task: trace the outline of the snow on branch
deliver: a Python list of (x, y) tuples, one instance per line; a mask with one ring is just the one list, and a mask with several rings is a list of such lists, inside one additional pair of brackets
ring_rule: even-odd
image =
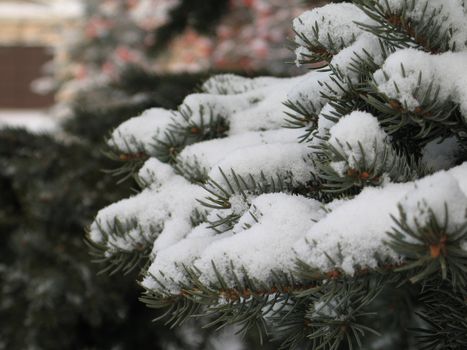
[[(350, 315), (369, 303), (388, 285), (408, 280), (414, 283), (439, 278), (456, 290), (466, 287), (467, 225), (467, 83), (466, 50), (459, 38), (465, 31), (467, 20), (464, 3), (460, 0), (427, 2), (358, 0), (353, 4), (332, 4), (305, 13), (294, 21), (298, 60), (302, 64), (323, 62), (327, 69), (315, 70), (293, 78), (248, 78), (226, 75), (211, 78), (203, 86), (203, 92), (187, 96), (178, 111), (150, 110), (118, 127), (109, 141), (110, 145), (124, 152), (147, 152), (151, 157), (138, 174), (143, 192), (101, 210), (91, 228), (89, 239), (101, 247), (104, 256), (116, 256), (144, 245), (149, 251), (141, 285), (146, 289), (145, 302), (154, 307), (170, 307), (175, 324), (205, 308), (219, 317), (213, 324), (241, 323), (262, 328), (279, 314), (296, 326), (296, 314), (303, 332), (303, 319), (310, 323), (306, 337), (334, 344), (338, 341), (324, 332), (336, 316), (337, 332), (360, 326)], [(396, 46), (394, 37), (378, 27), (398, 16), (402, 22), (416, 29), (425, 24), (425, 13), (451, 34), (445, 51), (435, 54), (410, 40)], [(286, 344), (293, 344), (300, 333), (287, 336)], [(327, 319), (319, 328), (316, 319)], [(334, 303), (344, 299), (346, 307)]]

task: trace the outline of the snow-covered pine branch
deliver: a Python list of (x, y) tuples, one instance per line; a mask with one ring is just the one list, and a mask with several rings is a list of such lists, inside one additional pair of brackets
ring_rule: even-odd
[[(177, 111), (151, 110), (122, 124), (112, 135), (108, 144), (122, 154), (141, 152), (150, 157), (137, 175), (143, 191), (100, 211), (90, 229), (89, 239), (98, 254), (110, 262), (111, 269), (131, 269), (143, 253), (148, 262), (141, 283), (146, 291), (143, 301), (155, 307), (169, 307), (168, 314), (175, 323), (199, 313), (214, 316), (213, 324), (241, 323), (245, 328), (274, 329), (285, 346), (293, 348), (303, 343), (336, 349), (341, 342), (366, 348), (393, 349), (403, 343), (408, 321), (417, 319), (411, 307), (432, 312), (434, 306), (420, 296), (441, 287), (448, 292), (442, 309), (464, 300), (467, 283), (467, 46), (467, 8), (462, 0), (428, 1), (384, 1), (358, 0), (351, 4), (331, 4), (305, 13), (295, 20), (297, 64), (319, 63), (327, 68), (292, 78), (245, 78), (229, 75), (214, 76), (203, 85), (203, 92), (189, 95)], [(442, 336), (434, 340), (425, 334), (421, 341), (430, 349), (467, 347), (467, 339)], [(428, 330), (443, 326), (445, 334), (450, 334), (449, 319), (456, 316), (444, 311), (435, 324), (424, 325)], [(388, 315), (389, 307), (404, 308), (409, 319)], [(377, 348), (373, 327), (386, 336)], [(377, 312), (380, 322), (376, 326), (366, 311)], [(399, 294), (395, 304), (383, 295)], [(410, 307), (401, 302), (411, 295)]]

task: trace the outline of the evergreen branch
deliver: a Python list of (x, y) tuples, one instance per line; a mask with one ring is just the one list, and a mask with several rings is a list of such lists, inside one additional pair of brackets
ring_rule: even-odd
[[(90, 254), (94, 257), (92, 261), (96, 263), (104, 265), (100, 273), (108, 273), (112, 275), (123, 270), (123, 274), (128, 274), (137, 268), (141, 268), (148, 263), (152, 248), (153, 238), (162, 229), (151, 226), (149, 229), (149, 234), (138, 224), (136, 220), (129, 220), (122, 222), (116, 217), (111, 225), (109, 222), (106, 226), (110, 229), (106, 229), (97, 221), (95, 222), (98, 230), (103, 238), (102, 242), (97, 243), (89, 238), (89, 232), (85, 242), (90, 250)], [(132, 236), (130, 232), (137, 232), (137, 239)], [(123, 242), (125, 246), (122, 246)]]
[[(438, 98), (441, 87), (435, 87), (432, 80), (424, 91), (418, 89), (413, 92), (413, 96), (420, 102), (420, 106), (411, 111), (405, 103), (390, 98), (379, 92), (374, 82), (368, 85), (366, 93), (360, 96), (366, 103), (377, 111), (378, 118), (385, 129), (390, 135), (401, 133), (408, 128), (413, 130), (410, 137), (414, 137), (419, 140), (422, 144), (434, 139), (448, 134), (454, 130), (466, 130), (465, 120), (458, 112), (458, 105), (450, 101), (440, 102)], [(418, 87), (422, 86), (422, 76), (420, 72)]]
[(167, 163), (172, 164), (176, 163), (177, 156), (187, 144), (186, 138), (180, 137), (170, 130), (166, 131), (163, 139), (155, 139), (153, 145), (154, 152), (154, 156), (163, 162)]
[[(386, 264), (372, 270), (365, 268), (358, 270), (353, 277), (336, 270), (325, 272), (320, 272), (302, 263), (299, 268), (301, 275), (313, 278), (296, 280), (293, 274), (287, 274), (271, 271), (271, 283), (266, 283), (253, 280), (245, 273), (241, 280), (235, 273), (233, 264), (230, 272), (234, 285), (226, 281), (223, 274), (219, 272), (213, 263), (213, 268), (216, 273), (217, 281), (208, 285), (202, 282), (199, 271), (194, 268), (182, 267), (187, 281), (180, 285), (179, 292), (174, 294), (173, 289), (167, 289), (160, 281), (158, 290), (146, 290), (142, 299), (148, 306), (155, 308), (169, 308), (162, 318), (168, 318), (168, 324), (181, 324), (187, 319), (193, 317), (208, 317), (212, 320), (206, 326), (215, 326), (219, 328), (232, 324), (241, 324), (244, 331), (259, 327), (260, 332), (267, 330), (263, 327), (265, 321), (272, 322), (280, 321), (280, 325), (288, 323), (287, 317), (296, 317), (297, 305), (308, 303), (319, 295), (321, 300), (332, 300), (335, 295), (352, 295), (344, 293), (342, 286), (349, 286), (354, 290), (367, 291), (357, 298), (354, 294), (352, 300), (359, 303), (360, 307), (353, 306), (353, 312), (359, 312), (378, 295), (383, 284), (393, 284), (400, 281), (400, 274), (391, 273), (398, 266), (393, 264)], [(301, 317), (301, 325), (310, 326), (305, 317)], [(363, 326), (353, 325), (363, 331), (372, 331)], [(336, 307), (341, 307), (341, 303), (335, 303)], [(335, 321), (329, 319), (329, 324)], [(186, 310), (180, 313), (180, 309)], [(186, 305), (191, 305), (189, 309)]]
[[(413, 180), (425, 174), (426, 170), (412, 157), (408, 158), (395, 152), (389, 144), (384, 146), (383, 149), (377, 149), (376, 142), (373, 147), (375, 156), (374, 159), (370, 164), (367, 160), (366, 151), (359, 142), (359, 150), (352, 150), (352, 145), (346, 144), (349, 153), (356, 151), (361, 155), (357, 159), (354, 155), (349, 161), (349, 156), (343, 153), (344, 146), (342, 144), (341, 151), (331, 144), (323, 142), (316, 151), (321, 153), (322, 157), (316, 164), (319, 170), (318, 175), (322, 181), (322, 190), (326, 192), (337, 193), (344, 193), (348, 195), (356, 195), (363, 187), (370, 186), (380, 186), (385, 177), (397, 182), (404, 182)], [(340, 173), (332, 164), (340, 164), (345, 173)]]
[(199, 110), (200, 120), (197, 122), (192, 119), (193, 113), (192, 109), (187, 105), (182, 105), (179, 109), (179, 113), (181, 117), (180, 120), (174, 119), (172, 123), (168, 128), (172, 133), (186, 140), (186, 144), (189, 144), (211, 139), (224, 137), (229, 128), (228, 119), (224, 116), (215, 114), (212, 108), (209, 106), (200, 105)]
[(467, 280), (465, 273), (467, 270), (467, 252), (459, 246), (467, 239), (467, 221), (461, 226), (449, 232), (448, 227), (448, 204), (446, 203), (443, 223), (429, 207), (428, 210), (428, 220), (424, 223), (415, 222), (415, 227), (411, 227), (408, 222), (407, 215), (401, 206), (399, 208), (400, 215), (399, 219), (392, 217), (396, 225), (388, 234), (391, 239), (388, 243), (392, 249), (404, 256), (407, 262), (405, 266), (400, 267), (395, 271), (412, 271), (413, 276), (410, 279), (413, 284), (426, 279), (440, 272), (443, 280), (449, 279), (453, 288), (465, 288), (467, 285)]
[(108, 273), (110, 276), (122, 271), (124, 275), (129, 274), (142, 268), (147, 264), (150, 255), (151, 249), (147, 248), (139, 251), (118, 251), (117, 253), (110, 255), (106, 254), (108, 250), (108, 247), (96, 243), (88, 238), (86, 238), (85, 243), (90, 251), (90, 255), (93, 256), (92, 262), (105, 266), (99, 271), (99, 274)]
[(448, 29), (443, 29), (442, 21), (438, 18), (441, 8), (435, 9), (430, 13), (428, 13), (428, 0), (425, 0), (425, 4), (417, 22), (415, 19), (408, 16), (414, 8), (416, 4), (416, 0), (405, 0), (402, 9), (397, 11), (392, 10), (391, 5), (387, 2), (379, 2), (371, 0), (355, 0), (354, 3), (370, 18), (378, 24), (373, 24), (357, 23), (361, 28), (367, 31), (398, 48), (417, 47), (428, 52), (436, 54), (450, 50), (449, 41), (453, 33)]
[(260, 176), (256, 177), (250, 174), (243, 176), (239, 175), (232, 168), (228, 177), (223, 170), (219, 169), (223, 179), (222, 185), (212, 179), (208, 179), (206, 183), (201, 185), (210, 195), (202, 200), (197, 201), (207, 208), (222, 210), (228, 210), (226, 215), (218, 214), (218, 219), (209, 222), (210, 226), (220, 232), (224, 232), (232, 228), (238, 221), (242, 213), (231, 212), (232, 205), (229, 200), (236, 195), (244, 203), (246, 208), (250, 207), (250, 200), (251, 196), (256, 196), (267, 193), (285, 192), (294, 193), (307, 191), (304, 185), (302, 189), (293, 184), (293, 174), (290, 173), (286, 176), (267, 177), (262, 171)]
[(181, 161), (178, 158), (177, 161), (173, 166), (176, 173), (184, 177), (192, 183), (204, 184), (209, 180), (208, 173), (208, 169), (200, 165), (200, 164), (196, 158), (195, 158), (190, 161)]
[(426, 350), (449, 349), (461, 349), (467, 347), (467, 296), (465, 290), (461, 289), (454, 290), (450, 284), (442, 281), (436, 280), (428, 283), (419, 297), (422, 305), (422, 309), (416, 313), (425, 323), (421, 326), (410, 330), (416, 334), (415, 336), (421, 349)]
[(289, 117), (285, 119), (286, 124), (285, 127), (292, 128), (305, 128), (305, 134), (300, 137), (298, 141), (303, 142), (307, 140), (316, 128), (318, 124), (318, 114), (314, 105), (311, 101), (307, 102), (307, 105), (300, 101), (292, 101), (288, 100), (282, 104), (293, 111), (292, 112), (286, 111), (285, 114)]
[(132, 178), (137, 178), (136, 175), (138, 171), (144, 163), (149, 157), (148, 155), (143, 152), (131, 153), (122, 153), (111, 149), (107, 149), (102, 151), (106, 157), (112, 160), (121, 164), (120, 166), (113, 169), (107, 169), (103, 170), (104, 173), (109, 174), (117, 178), (118, 178), (117, 184), (122, 183)]
[[(323, 68), (332, 60), (333, 56), (346, 47), (342, 37), (339, 43), (333, 40), (330, 35), (327, 35), (328, 42), (324, 43), (319, 40), (319, 27), (317, 22), (315, 22), (312, 28), (312, 36), (311, 38), (302, 33), (295, 31), (296, 37), (303, 43), (301, 44), (307, 51), (307, 53), (302, 52), (298, 61), (301, 64), (314, 64), (312, 65), (320, 64), (319, 69)], [(302, 21), (299, 17), (298, 20)]]

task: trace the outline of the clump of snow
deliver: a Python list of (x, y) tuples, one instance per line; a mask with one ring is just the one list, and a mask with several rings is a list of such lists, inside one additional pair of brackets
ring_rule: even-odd
[(254, 101), (262, 100), (264, 97), (264, 93), (259, 89), (249, 93), (233, 95), (218, 95), (203, 93), (191, 94), (186, 97), (180, 107), (180, 110), (189, 116), (189, 121), (199, 124), (203, 122), (208, 122), (210, 116), (223, 118), (228, 120), (231, 115), (235, 113), (249, 108)]
[(247, 110), (233, 114), (230, 119), (230, 135), (242, 133), (249, 131), (261, 131), (279, 129), (284, 125), (284, 112), (285, 108), (283, 104), (289, 90), (305, 78), (300, 76), (295, 78), (281, 79), (279, 83), (269, 85), (261, 90), (265, 97), (257, 101), (254, 95), (251, 96), (253, 92), (247, 93), (249, 96), (250, 106)]
[(464, 162), (463, 164), (454, 168), (449, 169), (449, 174), (451, 175), (457, 180), (461, 190), (467, 197), (467, 162)]
[[(130, 198), (119, 201), (99, 211), (95, 220), (91, 226), (90, 231), (90, 239), (97, 243), (105, 243), (112, 249), (116, 248), (126, 251), (133, 250), (136, 245), (141, 244), (149, 240), (156, 230), (160, 230), (166, 215), (157, 211), (157, 203), (154, 199), (155, 193), (148, 189)], [(120, 229), (115, 227), (120, 224), (127, 235), (118, 234), (106, 235), (105, 232), (117, 232), (122, 233)], [(138, 222), (135, 222), (135, 218), (138, 218)], [(154, 213), (160, 214), (155, 217)]]
[[(324, 46), (331, 52), (348, 46), (355, 41), (356, 37), (364, 31), (355, 22), (365, 22), (369, 18), (358, 7), (352, 4), (344, 3), (342, 4), (330, 4), (305, 12), (293, 21), (293, 26), (295, 31), (306, 38), (313, 43), (318, 43)], [(297, 35), (295, 40), (300, 46), (306, 46), (306, 42)], [(320, 29), (317, 31), (314, 30), (316, 26)]]
[(355, 111), (350, 114), (340, 119), (335, 125), (331, 127), (329, 132), (330, 136), (328, 142), (346, 160), (335, 162), (331, 162), (331, 166), (337, 169), (339, 174), (344, 175), (349, 168), (360, 169), (362, 164), (366, 167), (374, 166), (377, 169), (383, 167), (388, 161), (391, 162), (391, 157), (381, 160), (380, 153), (391, 147), (388, 136), (381, 127), (377, 119), (370, 113)]
[[(374, 73), (374, 78), (379, 90), (391, 98), (400, 101), (407, 110), (415, 110), (415, 108), (420, 106), (421, 97), (428, 87), (428, 84), (433, 81), (437, 82), (436, 75), (436, 67), (431, 56), (428, 54), (415, 49), (408, 49), (395, 52), (387, 59), (382, 68)], [(421, 87), (425, 88), (417, 96), (413, 93)], [(444, 94), (440, 96), (444, 101), (447, 97), (445, 89)], [(420, 73), (423, 80), (421, 86), (419, 82)]]
[(399, 184), (390, 183), (378, 188), (367, 187), (353, 199), (341, 202), (323, 219), (316, 223), (307, 233), (304, 239), (297, 242), (294, 247), (298, 258), (312, 266), (326, 272), (337, 268), (352, 275), (357, 268), (376, 267), (381, 262), (398, 262), (401, 258), (385, 243), (388, 239), (387, 233), (394, 227), (394, 222), (391, 216), (399, 218), (399, 205), (401, 205), (410, 220), (408, 223), (414, 227), (415, 223), (413, 218), (418, 218), (420, 226), (424, 224), (427, 217), (427, 208), (431, 209), (442, 224), (445, 216), (444, 203), (448, 202), (449, 208), (449, 230), (453, 230), (466, 221), (467, 197), (461, 189), (461, 182), (454, 177), (451, 172), (465, 175), (467, 170), (467, 163), (448, 172), (441, 172), (414, 182)]
[[(241, 279), (247, 275), (257, 280), (265, 282), (273, 278), (272, 271), (293, 270), (294, 261), (290, 259), (291, 249), (293, 242), (303, 235), (312, 224), (324, 215), (320, 202), (302, 197), (278, 193), (261, 195), (253, 200), (249, 211), (244, 213), (233, 230), (220, 234), (216, 234), (204, 224), (196, 228), (184, 239), (170, 247), (159, 252), (150, 267), (148, 276), (143, 280), (143, 286), (158, 289), (163, 289), (153, 277), (162, 282), (164, 286), (173, 292), (178, 290), (187, 280), (182, 266), (195, 266), (201, 273), (200, 278), (207, 283), (216, 283), (217, 279), (213, 265), (226, 277), (229, 285), (233, 286), (235, 282), (234, 274)], [(264, 239), (268, 239), (268, 245), (264, 244)], [(232, 262), (236, 270), (231, 270)]]
[(341, 203), (330, 213), (311, 228), (303, 239), (297, 242), (294, 247), (298, 258), (312, 266), (323, 271), (328, 271), (338, 268), (352, 275), (357, 267), (376, 267), (378, 262), (376, 259), (377, 255), (382, 259), (398, 260), (398, 255), (383, 243), (387, 237), (386, 232), (394, 225), (390, 215), (398, 216), (398, 203), (413, 184), (390, 184), (382, 188), (366, 188), (355, 198)]
[[(231, 183), (235, 183), (235, 179), (231, 171), (233, 170), (237, 176), (247, 179), (252, 178), (260, 182), (264, 174), (268, 181), (271, 175), (274, 182), (279, 178), (293, 185), (304, 184), (310, 179), (310, 175), (313, 169), (312, 164), (308, 159), (309, 149), (306, 144), (292, 143), (287, 144), (281, 143), (275, 144), (261, 145), (240, 149), (230, 154), (209, 172), (209, 177), (220, 185), (227, 186), (227, 181)], [(228, 180), (224, 179), (225, 174)]]
[(330, 72), (325, 72), (313, 71), (305, 75), (305, 78), (301, 80), (296, 84), (290, 88), (287, 94), (287, 101), (293, 104), (306, 106), (311, 112), (317, 115), (327, 102), (326, 98), (322, 95), (325, 93), (332, 95), (338, 94), (343, 91), (336, 85)]
[(116, 128), (113, 132), (111, 137), (108, 141), (108, 144), (112, 147), (122, 152), (129, 153), (145, 152), (150, 154), (153, 150), (152, 146), (155, 144), (155, 139), (163, 140), (165, 131), (172, 122), (172, 119), (176, 116), (175, 112), (170, 111), (160, 108), (152, 108), (143, 112), (140, 116), (129, 119)]
[(370, 60), (376, 64), (380, 65), (384, 62), (381, 44), (377, 37), (368, 33), (362, 33), (352, 44), (345, 48), (335, 55), (333, 57), (330, 64), (337, 69), (342, 76), (350, 80), (354, 83), (358, 83), (358, 74), (355, 70), (354, 60), (358, 57), (364, 60)]
[[(229, 126), (228, 134), (233, 135), (250, 131), (261, 131), (277, 129), (283, 127), (284, 116), (283, 112), (285, 107), (282, 105), (288, 90), (304, 77), (291, 78), (273, 79), (269, 80), (267, 85), (261, 84), (257, 84), (261, 87), (251, 89), (251, 90), (240, 88), (239, 91), (247, 90), (246, 91), (228, 95), (208, 93), (192, 94), (186, 97), (179, 109), (187, 119), (183, 120), (179, 119), (181, 125), (187, 124), (204, 125), (209, 122), (210, 118), (220, 118), (226, 121)], [(244, 80), (240, 78), (240, 84), (244, 84)], [(230, 81), (229, 83), (235, 86), (234, 82)], [(228, 91), (232, 91), (231, 87)]]
[(154, 189), (155, 188), (160, 188), (172, 178), (176, 176), (174, 169), (169, 165), (162, 162), (155, 158), (149, 158), (145, 163), (138, 173), (138, 177), (143, 184), (150, 186)]
[(211, 244), (204, 250), (199, 259), (195, 261), (194, 266), (202, 272), (201, 279), (207, 283), (215, 283), (217, 280), (215, 272), (212, 266), (214, 264), (223, 277), (225, 277), (232, 287), (235, 283), (233, 273), (240, 279), (246, 275), (256, 280), (270, 283), (272, 276), (270, 271), (285, 271), (292, 270), (294, 262), (291, 258), (292, 252), (292, 244), (299, 238), (303, 236), (307, 229), (323, 216), (320, 202), (302, 197), (289, 195), (281, 193), (259, 195), (252, 203), (251, 207), (254, 212), (255, 219), (252, 219), (252, 214), (248, 211), (241, 217), (234, 229), (234, 234), (223, 239), (217, 240)]
[(439, 92), (436, 96), (436, 103), (440, 104), (444, 102), (449, 101), (459, 104), (463, 116), (467, 119), (467, 52), (449, 52), (438, 55), (432, 55), (428, 53), (414, 49), (406, 49), (397, 51), (389, 56), (380, 70), (374, 72), (374, 79), (379, 91), (387, 95), (389, 98), (397, 100), (402, 103), (403, 107), (411, 111), (415, 111), (417, 107), (420, 107), (424, 97), (430, 89), (430, 84), (435, 83), (431, 90), (431, 98), (434, 99), (434, 93), (439, 86)]
[(404, 16), (417, 23), (428, 18), (435, 13), (435, 24), (441, 26), (440, 33), (452, 31), (452, 35), (450, 39), (450, 46), (455, 47), (459, 50), (464, 50), (467, 45), (467, 15), (464, 8), (465, 4), (464, 0), (423, 0), (416, 1), (396, 0), (378, 0), (379, 4), (386, 10), (388, 4), (392, 13), (399, 13), (405, 8)]
[(212, 94), (227, 95), (238, 94), (265, 87), (272, 84), (276, 84), (281, 79), (270, 77), (264, 77), (248, 78), (232, 74), (221, 74), (212, 77), (202, 84), (202, 89), (204, 92)]
[(230, 154), (238, 150), (262, 144), (281, 143), (289, 143), (296, 142), (301, 134), (301, 130), (293, 129), (286, 129), (282, 129), (241, 133), (237, 135), (233, 135), (229, 137), (204, 141), (187, 146), (183, 150), (177, 157), (177, 162), (183, 164), (193, 164), (196, 162), (200, 167), (209, 171)]
[(148, 269), (148, 273), (144, 278), (142, 282), (142, 286), (150, 290), (163, 290), (177, 294), (182, 284), (187, 283), (187, 278), (185, 268), (191, 268), (195, 260), (200, 256), (202, 251), (213, 242), (222, 238), (230, 235), (230, 233), (218, 234), (213, 230), (208, 228), (206, 224), (202, 224), (193, 230), (187, 237), (157, 253), (154, 260)]
[(443, 171), (441, 171), (432, 176), (417, 181), (415, 188), (407, 193), (405, 197), (401, 202), (401, 208), (407, 215), (406, 223), (415, 231), (420, 227), (427, 225), (432, 215), (434, 216), (441, 225), (446, 221), (448, 222), (447, 231), (452, 232), (464, 225), (467, 219), (467, 195), (462, 191), (458, 182), (453, 176)]
[[(90, 239), (107, 246), (110, 253), (117, 249), (125, 251), (131, 251), (141, 246), (147, 247), (158, 237), (154, 246), (154, 250), (162, 249), (176, 242), (185, 236), (191, 229), (191, 216), (193, 212), (199, 205), (196, 199), (201, 197), (204, 192), (202, 188), (191, 184), (180, 176), (164, 177), (167, 173), (158, 179), (164, 179), (163, 184), (156, 181), (154, 187), (149, 187), (134, 196), (115, 203), (99, 211), (95, 220), (90, 229)], [(115, 228), (116, 222), (122, 223), (123, 232)], [(147, 166), (153, 165), (155, 161), (151, 161)], [(110, 231), (114, 234), (105, 234)]]

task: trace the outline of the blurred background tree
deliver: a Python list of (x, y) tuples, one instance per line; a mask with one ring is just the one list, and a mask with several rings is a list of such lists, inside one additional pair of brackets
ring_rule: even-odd
[[(123, 186), (120, 191), (111, 191), (115, 186), (115, 179), (104, 175), (100, 169), (115, 167), (114, 163), (102, 154), (103, 143), (99, 131), (106, 132), (148, 104), (116, 109), (105, 117), (87, 112), (84, 107), (68, 120), (61, 135), (32, 134), (25, 130), (5, 129), (0, 132), (0, 230), (2, 236), (0, 256), (0, 349), (21, 349), (148, 348), (148, 344), (165, 344), (168, 333), (171, 342), (182, 341), (181, 349), (191, 349), (180, 337), (155, 327), (151, 323), (151, 315), (137, 300), (139, 291), (133, 280), (138, 276), (134, 274), (126, 279), (97, 275), (98, 268), (89, 262), (89, 255), (83, 240), (83, 231), (98, 208), (130, 194)], [(169, 88), (172, 93), (172, 104), (181, 99), (189, 88), (194, 88), (197, 78), (185, 79), (164, 79), (164, 88)]]

